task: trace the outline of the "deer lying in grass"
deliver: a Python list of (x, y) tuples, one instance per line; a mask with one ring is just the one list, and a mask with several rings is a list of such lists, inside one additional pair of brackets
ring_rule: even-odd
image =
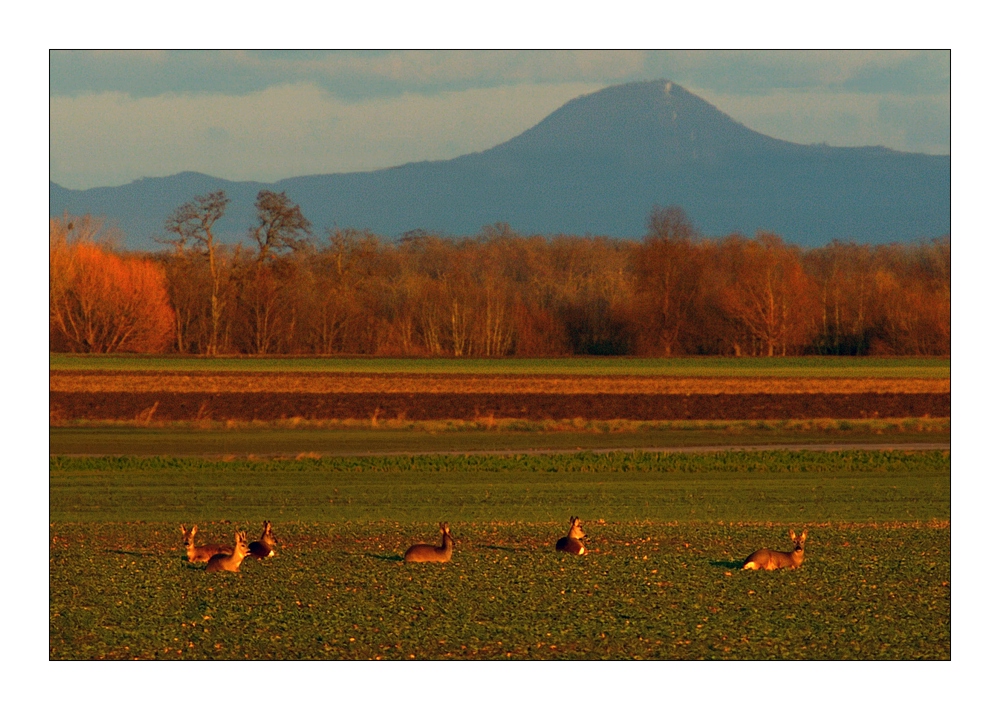
[(262, 559), (272, 557), (275, 555), (276, 542), (270, 521), (264, 521), (264, 529), (260, 539), (249, 544), (249, 551), (250, 555), (257, 559)]
[(249, 550), (246, 540), (246, 533), (242, 531), (237, 531), (235, 537), (235, 545), (231, 554), (216, 554), (209, 561), (206, 569), (210, 572), (217, 571), (221, 571), (238, 572), (242, 560), (249, 554)]
[(560, 538), (556, 543), (556, 550), (575, 555), (586, 555), (586, 550), (581, 540), (586, 537), (578, 517), (573, 516), (570, 520), (570, 529), (566, 537)]
[(183, 538), (183, 543), (186, 550), (188, 561), (193, 563), (198, 562), (208, 562), (214, 555), (221, 554), (232, 554), (233, 548), (229, 546), (209, 544), (211, 545), (195, 546), (194, 538), (198, 528), (195, 524), (190, 530), (186, 529), (184, 525), (180, 525)]
[(442, 534), (442, 541), (439, 547), (429, 544), (415, 544), (406, 551), (404, 557), (404, 562), (447, 562), (451, 560), (454, 542), (448, 523), (439, 523), (439, 528)]
[(796, 536), (792, 529), (789, 533), (794, 545), (793, 551), (789, 553), (773, 551), (767, 548), (760, 549), (750, 555), (744, 562), (742, 569), (756, 570), (754, 569), (772, 570), (786, 568), (796, 569), (802, 565), (804, 557), (804, 544), (807, 534), (805, 529), (800, 536)]

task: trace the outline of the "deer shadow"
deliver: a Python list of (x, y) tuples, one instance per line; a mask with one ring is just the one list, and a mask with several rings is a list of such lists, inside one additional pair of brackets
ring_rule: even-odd
[(743, 561), (733, 560), (714, 560), (709, 562), (710, 566), (731, 569), (739, 569), (743, 566)]
[(163, 555), (161, 553), (146, 551), (140, 551), (117, 549), (105, 549), (104, 552), (113, 554), (142, 557), (159, 557)]
[(404, 555), (396, 553), (388, 554), (366, 553), (362, 553), (362, 556), (376, 559), (388, 562), (400, 562), (404, 561)]
[(486, 549), (497, 550), (508, 552), (525, 552), (530, 551), (525, 548), (514, 547), (494, 545), (475, 545), (478, 547)]

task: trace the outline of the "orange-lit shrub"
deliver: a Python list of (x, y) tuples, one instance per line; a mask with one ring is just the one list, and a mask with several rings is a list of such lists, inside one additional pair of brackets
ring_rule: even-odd
[(107, 248), (85, 240), (69, 240), (64, 225), (57, 220), (50, 222), (50, 347), (51, 351), (88, 352), (163, 352), (171, 342), (174, 326), (174, 315), (167, 296), (165, 273), (161, 267), (146, 259), (119, 256)]

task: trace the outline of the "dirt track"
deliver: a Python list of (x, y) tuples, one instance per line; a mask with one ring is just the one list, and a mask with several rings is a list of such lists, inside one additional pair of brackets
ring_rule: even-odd
[(491, 416), (499, 419), (552, 420), (581, 418), (592, 420), (738, 420), (830, 418), (843, 419), (950, 417), (950, 393), (766, 394), (608, 394), (470, 393), (377, 393), (195, 392), (50, 392), (50, 410), (53, 420), (164, 420), (269, 421), (298, 417), (309, 419), (372, 419), (442, 420), (447, 419), (473, 420)]

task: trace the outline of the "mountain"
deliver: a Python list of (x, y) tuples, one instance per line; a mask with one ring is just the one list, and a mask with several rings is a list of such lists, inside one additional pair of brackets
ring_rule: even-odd
[(488, 224), (505, 221), (522, 234), (586, 234), (641, 238), (653, 206), (680, 205), (702, 233), (719, 236), (739, 231), (750, 236), (760, 229), (776, 232), (787, 241), (813, 247), (836, 239), (875, 243), (932, 238), (950, 232), (950, 157), (899, 152), (879, 147), (847, 148), (790, 143), (751, 130), (669, 80), (617, 85), (570, 101), (523, 134), (488, 150), (444, 161), (420, 162), (377, 171), (297, 177), (271, 183), (233, 182), (194, 173), (138, 180), (122, 187), (69, 190), (50, 182), (50, 213), (101, 214), (124, 229), (130, 247), (154, 249), (153, 237), (163, 233), (163, 221), (179, 205), (211, 190), (224, 189), (233, 201), (218, 228), (232, 240), (242, 237), (253, 220), (253, 203), (260, 188), (286, 192), (312, 222), (318, 235), (332, 226), (364, 228), (389, 237), (414, 229), (457, 235), (472, 235)]

